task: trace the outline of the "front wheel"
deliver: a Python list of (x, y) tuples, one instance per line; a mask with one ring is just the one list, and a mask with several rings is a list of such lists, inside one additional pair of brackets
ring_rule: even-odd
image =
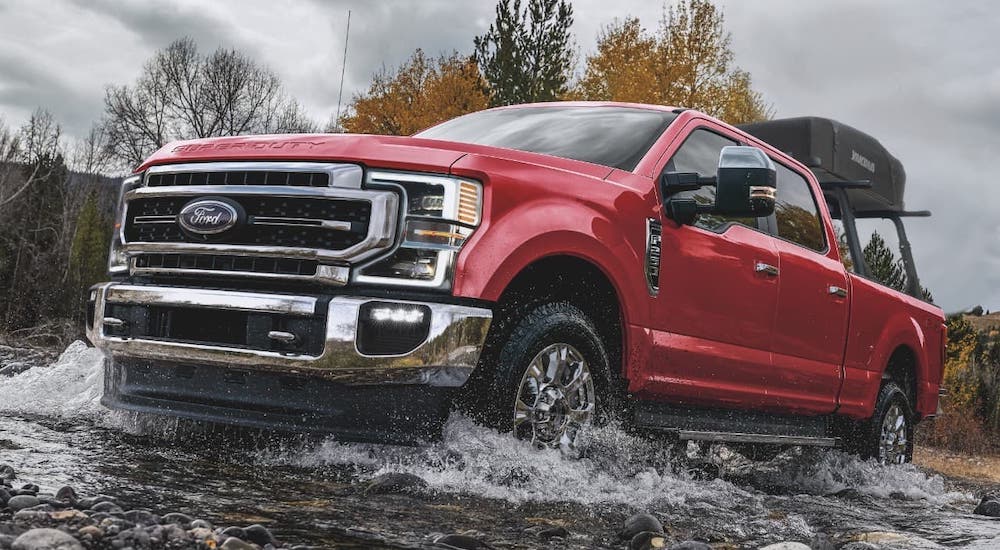
[(852, 445), (862, 458), (873, 458), (882, 464), (902, 464), (912, 461), (915, 420), (915, 415), (906, 393), (895, 381), (889, 380), (882, 385), (878, 396), (873, 417), (857, 427), (852, 435)]
[(568, 303), (559, 302), (538, 306), (518, 320), (500, 348), (495, 360), (490, 362), (485, 394), (480, 393), (475, 406), (483, 412), (478, 416), (496, 428), (513, 433), (517, 438), (530, 441), (538, 447), (557, 447), (566, 450), (575, 450), (581, 432), (599, 419), (598, 414), (606, 414), (610, 366), (606, 349), (594, 324), (582, 310)]

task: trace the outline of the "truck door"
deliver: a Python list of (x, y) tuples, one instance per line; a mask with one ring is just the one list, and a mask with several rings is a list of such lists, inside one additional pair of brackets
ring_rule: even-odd
[(778, 297), (773, 339), (774, 378), (771, 392), (785, 410), (804, 413), (831, 413), (835, 408), (842, 375), (842, 366), (848, 327), (849, 311), (849, 283), (837, 249), (837, 238), (824, 219), (817, 197), (823, 197), (806, 176), (775, 161), (777, 172), (777, 197), (775, 211), (770, 224), (779, 256)]
[[(675, 403), (743, 408), (757, 408), (766, 404), (771, 360), (770, 348), (778, 289), (779, 258), (772, 238), (764, 230), (767, 220), (730, 218), (703, 214), (693, 226), (680, 226), (671, 220), (662, 218), (661, 258), (658, 294), (653, 298), (651, 311), (653, 351), (649, 364), (643, 365), (640, 380), (633, 381), (633, 389), (639, 397), (665, 398)], [(704, 125), (690, 132), (669, 158), (663, 171), (694, 172), (707, 176), (716, 174), (721, 148), (739, 143), (726, 135), (723, 129)], [(706, 203), (714, 202), (714, 187), (684, 193)]]

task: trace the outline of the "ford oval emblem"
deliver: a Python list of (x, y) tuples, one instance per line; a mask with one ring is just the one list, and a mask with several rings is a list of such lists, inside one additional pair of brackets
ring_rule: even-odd
[(219, 200), (205, 199), (195, 201), (188, 204), (181, 210), (178, 216), (178, 222), (183, 229), (192, 233), (203, 235), (212, 235), (224, 232), (236, 225), (239, 217), (236, 208), (229, 204)]

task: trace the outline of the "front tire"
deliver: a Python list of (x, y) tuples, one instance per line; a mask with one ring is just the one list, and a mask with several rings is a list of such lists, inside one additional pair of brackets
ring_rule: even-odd
[(881, 464), (900, 464), (912, 462), (915, 420), (916, 416), (905, 391), (894, 381), (888, 380), (882, 386), (879, 392), (873, 417), (857, 427), (852, 437), (856, 452), (864, 459), (875, 459)]
[(493, 427), (505, 432), (512, 432), (517, 438), (530, 441), (538, 447), (557, 447), (566, 450), (575, 449), (581, 432), (607, 414), (608, 408), (610, 362), (606, 348), (595, 325), (583, 311), (570, 303), (556, 302), (534, 307), (518, 320), (501, 345), (495, 359), (486, 363), (486, 379), (472, 407), (479, 410), (477, 416)]

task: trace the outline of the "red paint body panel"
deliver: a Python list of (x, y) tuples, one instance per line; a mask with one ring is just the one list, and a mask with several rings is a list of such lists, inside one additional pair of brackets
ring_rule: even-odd
[[(459, 253), (451, 292), (456, 296), (496, 302), (516, 275), (534, 262), (552, 255), (572, 255), (593, 263), (612, 281), (621, 304), (624, 326), (623, 374), (637, 398), (702, 405), (815, 415), (834, 412), (854, 418), (870, 417), (886, 361), (900, 345), (912, 350), (917, 362), (917, 408), (921, 415), (934, 414), (941, 380), (942, 310), (843, 271), (836, 246), (821, 255), (744, 226), (734, 225), (719, 234), (675, 223), (662, 216), (656, 181), (669, 157), (693, 128), (704, 126), (765, 150), (774, 158), (806, 176), (816, 195), (822, 197), (816, 180), (804, 166), (751, 136), (695, 111), (683, 111), (631, 172), (582, 162), (499, 148), (408, 137), (317, 135), (237, 137), (170, 143), (138, 169), (165, 163), (236, 160), (346, 161), (377, 168), (453, 174), (482, 181), (484, 190), (483, 221)], [(660, 293), (652, 297), (645, 282), (646, 219), (663, 222)], [(828, 242), (837, 242), (824, 200), (819, 202)], [(782, 276), (773, 279), (754, 270), (758, 261), (778, 266)], [(830, 285), (848, 289), (847, 299), (830, 295)]]

